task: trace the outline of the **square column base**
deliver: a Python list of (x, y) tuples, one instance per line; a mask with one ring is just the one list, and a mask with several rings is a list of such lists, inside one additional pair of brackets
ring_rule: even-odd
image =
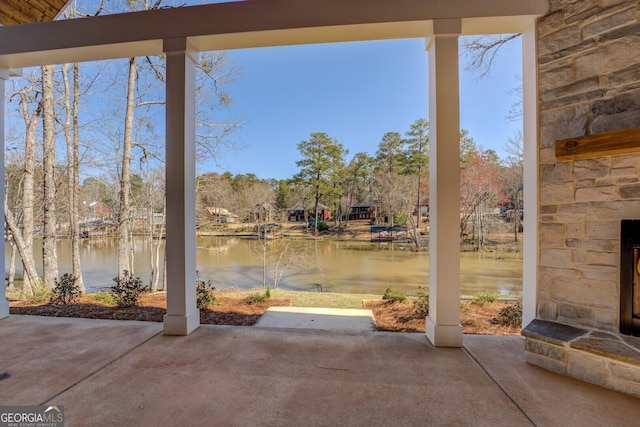
[(432, 344), (437, 347), (462, 347), (463, 341), (463, 330), (461, 325), (437, 325), (430, 317), (426, 317), (426, 333), (427, 337)]
[(7, 301), (0, 301), (0, 319), (8, 317), (10, 313), (9, 310), (9, 302)]
[(186, 336), (192, 332), (200, 326), (200, 317), (199, 310), (197, 309), (184, 316), (182, 315), (164, 315), (164, 329), (163, 333), (166, 335), (179, 336)]

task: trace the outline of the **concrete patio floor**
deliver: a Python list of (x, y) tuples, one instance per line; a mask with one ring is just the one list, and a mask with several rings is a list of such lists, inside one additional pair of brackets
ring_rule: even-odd
[(163, 336), (162, 324), (156, 323), (16, 316), (0, 320), (0, 405), (24, 405), (47, 404), (64, 406), (66, 426), (186, 426), (429, 426), (433, 425), (514, 426), (596, 426), (637, 425), (640, 407), (638, 399), (548, 372), (525, 363), (522, 337), (481, 336), (465, 335), (463, 349), (434, 348), (423, 334), (337, 331), (285, 328), (202, 326), (186, 338)]

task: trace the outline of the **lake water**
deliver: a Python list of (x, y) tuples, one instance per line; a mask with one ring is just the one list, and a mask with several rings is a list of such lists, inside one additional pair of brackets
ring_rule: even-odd
[[(279, 287), (284, 289), (349, 293), (363, 293), (382, 294), (388, 286), (412, 296), (416, 294), (418, 285), (427, 286), (429, 278), (429, 254), (422, 252), (412, 252), (410, 244), (388, 243), (374, 243), (359, 241), (299, 240), (284, 239), (266, 242), (239, 238), (215, 237), (198, 238), (196, 260), (200, 280), (211, 280), (217, 288), (247, 289), (262, 286), (263, 270), (266, 270), (267, 284), (272, 284), (275, 265), (282, 272)], [(522, 296), (522, 255), (510, 253), (497, 255), (490, 254), (462, 253), (460, 257), (461, 269), (461, 295), (472, 295), (481, 291), (497, 292), (506, 296)], [(117, 248), (115, 239), (87, 240), (81, 241), (81, 260), (85, 285), (90, 292), (112, 285), (117, 269)], [(134, 248), (135, 274), (145, 281), (149, 281), (149, 247), (143, 239), (136, 239)], [(70, 249), (70, 240), (58, 240), (59, 275), (71, 271)], [(36, 254), (41, 252), (41, 244), (36, 242), (33, 249)], [(9, 249), (6, 245), (6, 265), (8, 269)], [(37, 267), (41, 273), (41, 260), (37, 260)], [(17, 262), (16, 270), (21, 273), (21, 264)]]

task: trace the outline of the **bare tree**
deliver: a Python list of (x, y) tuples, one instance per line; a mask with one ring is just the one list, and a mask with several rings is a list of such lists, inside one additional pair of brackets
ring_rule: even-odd
[(305, 240), (284, 239), (278, 242), (278, 246), (274, 255), (273, 268), (273, 288), (278, 289), (285, 272), (292, 267), (307, 268), (312, 262), (310, 254), (309, 245), (318, 243)]
[(146, 226), (145, 239), (148, 235), (146, 242), (148, 246), (150, 275), (149, 283), (152, 291), (156, 291), (158, 287), (161, 268), (161, 254), (160, 249), (164, 232), (166, 217), (165, 202), (164, 179), (164, 170), (160, 167), (152, 169), (147, 168), (143, 172), (143, 187), (136, 199), (137, 205), (143, 207), (147, 212), (145, 218)]
[(376, 175), (373, 187), (375, 196), (381, 215), (386, 216), (388, 225), (394, 226), (396, 218), (402, 221), (400, 225), (404, 226), (409, 217), (412, 213), (414, 204), (413, 203), (413, 177), (408, 175), (401, 175), (394, 172), (380, 172)]
[[(234, 192), (231, 186), (229, 179), (216, 173), (207, 173), (197, 177), (196, 182), (196, 192), (197, 208), (196, 212), (198, 225), (201, 229), (210, 227), (212, 222), (219, 226), (229, 218), (225, 219), (223, 214), (225, 209), (231, 214), (237, 213), (237, 206), (233, 201)], [(213, 214), (213, 222), (211, 219)]]
[(82, 293), (86, 292), (82, 275), (80, 259), (79, 201), (79, 119), (79, 95), (80, 88), (79, 63), (72, 64), (73, 72), (73, 91), (69, 79), (69, 64), (63, 65), (61, 70), (64, 92), (63, 96), (65, 116), (62, 126), (67, 148), (67, 162), (68, 196), (69, 231), (71, 243), (72, 273), (76, 284)]
[(520, 130), (514, 136), (510, 138), (505, 145), (504, 150), (507, 154), (506, 161), (501, 176), (505, 192), (510, 199), (513, 207), (513, 229), (515, 242), (517, 242), (521, 223), (523, 180), (524, 157), (523, 142), (523, 136)]
[[(138, 108), (164, 104), (164, 101), (155, 99), (144, 99), (155, 82), (165, 82), (165, 66), (163, 57), (143, 57), (140, 65), (135, 57), (129, 59), (124, 133), (123, 138), (118, 216), (118, 277), (124, 270), (133, 271), (132, 235), (133, 230), (130, 195), (131, 187), (131, 164), (134, 146), (142, 150), (142, 158), (145, 159), (149, 156), (156, 156), (155, 150), (147, 148), (142, 141), (134, 141), (135, 112)], [(201, 54), (199, 63), (198, 92), (203, 92), (209, 88), (209, 84), (213, 81), (214, 91), (218, 96), (218, 102), (227, 105), (230, 101), (230, 97), (219, 89), (219, 84), (227, 83), (236, 69), (230, 68), (227, 73), (221, 72), (226, 65), (226, 56), (222, 53)], [(199, 158), (204, 159), (210, 156), (215, 156), (220, 146), (224, 146), (230, 133), (236, 129), (238, 123), (234, 121), (225, 124), (212, 120), (201, 120), (203, 115), (207, 118), (206, 109), (198, 111), (198, 131), (196, 137), (199, 149)], [(163, 8), (162, 0), (128, 0), (128, 7), (132, 10), (149, 10)], [(144, 88), (140, 88), (142, 65), (153, 77)], [(139, 123), (150, 128), (150, 122), (141, 119)], [(211, 108), (211, 102), (207, 104)]]
[[(40, 93), (34, 88), (38, 83), (34, 77), (27, 86), (16, 92), (20, 102), (20, 112), (25, 124), (24, 155), (24, 167), (22, 179), (22, 192), (21, 196), (22, 204), (22, 232), (18, 226), (11, 229), (14, 241), (21, 240), (23, 245), (20, 254), (24, 268), (26, 272), (25, 260), (32, 262), (34, 258), (33, 249), (34, 221), (35, 193), (36, 137), (36, 132), (42, 108)], [(23, 288), (29, 292), (37, 282), (37, 274), (34, 276), (25, 274), (23, 281)], [(36, 107), (29, 111), (29, 104), (36, 102)]]
[[(466, 67), (466, 70), (478, 73), (479, 78), (483, 78), (489, 75), (495, 59), (501, 49), (510, 42), (519, 38), (522, 34), (502, 34), (498, 35), (470, 37), (462, 37), (462, 51), (465, 56), (469, 58), (469, 62)], [(507, 119), (516, 121), (522, 119), (522, 83), (507, 92), (515, 96), (516, 100), (511, 107), (507, 115)]]
[[(461, 209), (460, 222), (460, 235), (461, 239), (473, 240), (478, 251), (484, 244), (488, 231), (486, 222), (490, 207), (494, 205), (497, 200), (499, 191), (498, 172), (498, 162), (494, 152), (490, 150), (484, 152), (475, 148), (464, 155), (461, 165), (461, 194), (460, 205)], [(472, 230), (468, 230), (469, 222), (472, 226)]]
[(480, 78), (484, 78), (490, 74), (491, 68), (496, 57), (501, 48), (511, 41), (520, 37), (520, 34), (499, 34), (497, 35), (470, 37), (466, 37), (462, 39), (462, 48), (463, 54), (469, 58), (469, 63), (466, 69), (478, 72)]
[(10, 260), (9, 267), (7, 275), (7, 289), (14, 291), (15, 289), (15, 268), (17, 252), (15, 241), (11, 240), (10, 242)]
[(57, 224), (56, 215), (56, 193), (55, 170), (55, 137), (53, 79), (54, 66), (42, 66), (42, 94), (43, 140), (43, 161), (44, 183), (44, 213), (43, 236), (43, 269), (45, 286), (54, 287), (58, 274), (56, 239)]
[[(312, 257), (310, 247), (312, 244), (317, 247), (317, 242), (312, 242), (305, 239), (300, 240), (292, 239), (268, 239), (261, 237), (258, 232), (258, 238), (256, 243), (251, 246), (253, 251), (257, 254), (261, 261), (262, 265), (262, 288), (269, 286), (273, 289), (278, 289), (281, 281), (286, 271), (292, 267), (307, 268), (313, 264), (313, 260), (318, 258), (316, 247), (316, 255)], [(271, 283), (267, 282), (267, 277), (271, 277)], [(265, 224), (259, 224), (260, 227)]]
[(135, 104), (135, 86), (137, 78), (137, 71), (136, 58), (129, 58), (127, 90), (123, 140), (123, 150), (120, 177), (120, 185), (118, 215), (118, 278), (122, 277), (124, 271), (126, 270), (133, 273), (129, 255), (131, 242), (129, 237), (130, 229), (130, 193), (131, 171), (131, 159), (133, 143), (133, 131)]

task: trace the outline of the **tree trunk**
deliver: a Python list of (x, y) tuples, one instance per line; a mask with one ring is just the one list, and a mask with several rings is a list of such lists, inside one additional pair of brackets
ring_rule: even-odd
[(83, 294), (85, 291), (85, 285), (83, 280), (80, 259), (80, 232), (79, 228), (80, 210), (81, 203), (78, 197), (80, 192), (79, 168), (80, 164), (79, 159), (79, 109), (80, 85), (79, 64), (74, 62), (73, 67), (74, 94), (72, 111), (73, 121), (73, 163), (74, 167), (72, 193), (74, 193), (73, 220), (71, 225), (72, 229), (72, 254), (73, 274), (76, 279), (76, 283)]
[(75, 283), (83, 294), (86, 291), (82, 277), (80, 261), (79, 211), (78, 195), (79, 193), (79, 159), (78, 155), (79, 145), (79, 126), (78, 122), (79, 106), (79, 69), (77, 63), (73, 65), (73, 105), (71, 105), (71, 89), (68, 77), (69, 64), (64, 64), (62, 70), (62, 76), (64, 88), (64, 101), (66, 114), (63, 126), (64, 134), (67, 145), (68, 182), (69, 192), (68, 196), (69, 212), (69, 229), (71, 245), (72, 274), (75, 279)]
[[(25, 92), (20, 92), (22, 113), (26, 128), (25, 137), (25, 154), (23, 180), (22, 203), (22, 229), (21, 238), (23, 241), (23, 248), (20, 254), (25, 272), (26, 271), (25, 260), (34, 260), (33, 247), (34, 221), (34, 207), (35, 197), (34, 188), (35, 166), (35, 149), (36, 133), (38, 122), (42, 107), (41, 102), (30, 115), (28, 109), (28, 100)], [(29, 283), (30, 277), (25, 274), (23, 281), (25, 289), (30, 290), (37, 282)]]
[(15, 290), (15, 273), (16, 251), (17, 253), (15, 242), (11, 242), (10, 262), (7, 280), (7, 286), (9, 290)]
[(162, 289), (166, 291), (167, 289), (167, 255), (166, 244), (165, 242), (165, 247), (163, 259), (163, 282)]
[[(149, 233), (148, 239), (149, 262), (149, 281), (150, 287), (152, 292), (156, 292), (157, 288), (156, 278), (158, 274), (158, 270), (156, 268), (156, 263), (154, 258), (155, 254), (154, 245), (154, 229), (153, 212), (149, 217), (147, 223), (147, 230)], [(146, 235), (143, 235), (143, 239), (146, 239)]]
[(417, 191), (417, 226), (419, 229), (422, 225), (422, 210), (421, 201), (422, 203), (421, 196), (421, 172), (422, 168), (418, 166), (417, 182), (418, 186)]
[(4, 208), (5, 214), (5, 221), (13, 237), (17, 249), (23, 261), (24, 271), (23, 288), (23, 292), (30, 295), (33, 294), (33, 288), (39, 281), (39, 280), (33, 257), (29, 257), (26, 251), (26, 246), (18, 226), (10, 209), (9, 209), (5, 200)]
[[(340, 198), (337, 198), (334, 202), (334, 207), (333, 205), (334, 211), (334, 227), (339, 227), (340, 225), (340, 213), (341, 215), (340, 206)], [(333, 186), (334, 192), (338, 191), (337, 190), (337, 185), (334, 181)]]
[(134, 239), (134, 233), (133, 222), (130, 218), (129, 223), (129, 266), (128, 270), (132, 276), (135, 272), (135, 247), (136, 243)]
[[(315, 196), (314, 203), (314, 235), (317, 236), (318, 232), (318, 213), (319, 199), (320, 195), (319, 188), (320, 187), (316, 186)], [(319, 181), (320, 177), (320, 176), (316, 177)]]
[(154, 234), (154, 229), (155, 225), (153, 219), (153, 212), (151, 218), (150, 241), (150, 262), (151, 272), (150, 277), (151, 289), (153, 292), (157, 291), (158, 287), (160, 272), (160, 247), (162, 240), (162, 233), (165, 221), (165, 210), (163, 214), (157, 237)]
[(350, 189), (347, 198), (347, 204), (345, 207), (345, 214), (346, 212), (345, 219), (345, 227), (348, 227), (350, 218), (351, 208), (352, 210), (353, 196), (352, 198), (353, 193), (353, 189)]
[[(263, 289), (266, 288), (266, 279), (267, 257), (267, 243), (268, 242), (264, 241), (261, 244), (261, 248), (262, 254), (261, 252), (262, 262), (262, 285)], [(258, 230), (258, 238), (259, 242), (261, 241), (260, 236), (260, 230)], [(266, 234), (266, 230), (265, 228), (265, 232)]]
[(518, 238), (520, 219), (519, 204), (518, 193), (516, 192), (514, 211), (514, 238), (515, 242), (518, 242)]
[(153, 268), (155, 273), (151, 285), (153, 293), (158, 290), (159, 278), (160, 274), (160, 250), (161, 238), (158, 238), (155, 247), (154, 264)]
[(53, 82), (53, 66), (42, 66), (43, 110), (43, 163), (44, 185), (44, 213), (43, 236), (43, 269), (45, 286), (54, 287), (58, 274), (56, 242), (56, 207), (55, 198), (56, 194), (55, 169), (55, 136)]
[(118, 277), (122, 277), (124, 270), (130, 270), (129, 252), (130, 242), (129, 234), (130, 220), (130, 174), (133, 131), (134, 109), (135, 111), (134, 101), (137, 70), (136, 62), (136, 58), (130, 58), (129, 63), (129, 68), (128, 87), (123, 144), (122, 172), (120, 181), (118, 235)]

